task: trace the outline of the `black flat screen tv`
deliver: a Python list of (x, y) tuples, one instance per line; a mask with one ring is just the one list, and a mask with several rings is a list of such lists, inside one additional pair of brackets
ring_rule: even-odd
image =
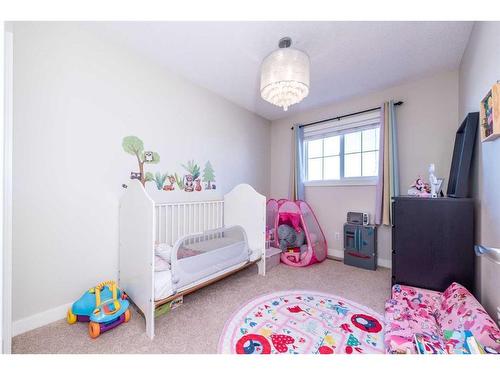
[(456, 133), (454, 148), (447, 191), (447, 196), (455, 198), (465, 198), (469, 196), (470, 188), (470, 172), (473, 154), (479, 122), (479, 112), (470, 112), (462, 123)]

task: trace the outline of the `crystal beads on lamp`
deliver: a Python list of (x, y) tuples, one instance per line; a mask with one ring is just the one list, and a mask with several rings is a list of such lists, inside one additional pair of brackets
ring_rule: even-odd
[[(309, 94), (309, 68), (310, 64), (308, 55), (301, 51), (291, 48), (284, 47), (275, 51), (265, 58), (261, 66), (261, 95), (263, 99), (277, 106), (282, 107), (285, 111), (292, 105), (300, 102)], [(291, 40), (287, 39), (287, 46), (291, 45)], [(280, 46), (283, 44), (280, 40)]]

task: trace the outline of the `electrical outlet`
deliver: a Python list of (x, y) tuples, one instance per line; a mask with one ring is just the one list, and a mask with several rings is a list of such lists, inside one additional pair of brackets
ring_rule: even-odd
[(340, 240), (340, 233), (339, 232), (335, 232), (335, 240)]

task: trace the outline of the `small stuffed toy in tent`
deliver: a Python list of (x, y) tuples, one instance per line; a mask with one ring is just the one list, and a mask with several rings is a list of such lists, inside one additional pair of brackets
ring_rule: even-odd
[(321, 262), (327, 257), (327, 245), (325, 237), (321, 228), (311, 208), (306, 202), (298, 200), (294, 201), (284, 199), (276, 200), (270, 199), (267, 204), (267, 226), (269, 231), (274, 234), (274, 238), (273, 245), (282, 250), (281, 261), (286, 264), (299, 267), (311, 265), (317, 262)]

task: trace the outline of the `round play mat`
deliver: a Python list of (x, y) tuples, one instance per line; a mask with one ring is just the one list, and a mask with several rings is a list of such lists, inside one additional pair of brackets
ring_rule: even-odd
[(383, 318), (371, 309), (340, 297), (319, 292), (303, 291), (283, 291), (260, 296), (241, 307), (227, 322), (219, 341), (218, 353), (245, 354), (277, 354), (281, 353), (296, 354), (333, 354), (384, 353), (383, 332)]

